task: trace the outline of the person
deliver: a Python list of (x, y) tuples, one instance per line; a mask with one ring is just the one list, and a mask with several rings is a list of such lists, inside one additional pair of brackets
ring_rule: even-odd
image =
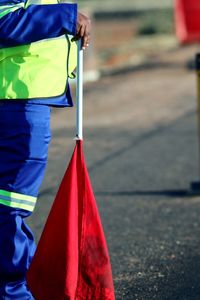
[(74, 40), (82, 39), (82, 48), (84, 49), (89, 46), (90, 40), (91, 23), (88, 17), (78, 12), (77, 4), (64, 3), (54, 0), (0, 0), (0, 300), (32, 300), (33, 298), (27, 286), (26, 279), (26, 274), (35, 251), (34, 239), (31, 231), (25, 223), (25, 218), (30, 216), (35, 206), (40, 186), (44, 175), (47, 158), (48, 146), (51, 138), (50, 127), (50, 112), (51, 106), (60, 107), (68, 107), (73, 105), (68, 79), (75, 65), (73, 57), (74, 53)]

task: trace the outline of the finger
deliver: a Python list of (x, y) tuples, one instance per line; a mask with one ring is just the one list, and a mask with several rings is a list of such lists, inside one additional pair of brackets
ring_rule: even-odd
[(88, 34), (87, 37), (87, 43), (89, 46), (91, 39), (91, 38), (90, 34)]
[(78, 34), (80, 32), (81, 26), (80, 24), (77, 24), (76, 34)]
[(87, 46), (87, 41), (86, 30), (86, 26), (82, 26), (80, 33), (82, 40), (82, 49), (84, 50)]
[(83, 47), (84, 49), (89, 46), (90, 40), (89, 36), (87, 36), (85, 35), (83, 39)]
[(85, 46), (88, 47), (90, 43), (90, 35), (87, 35), (85, 38)]
[(79, 31), (79, 33), (78, 33), (81, 38), (83, 38), (85, 34), (85, 27), (86, 26), (82, 25)]
[(91, 27), (91, 23), (90, 18), (87, 23), (86, 29), (85, 29), (86, 43), (87, 48), (88, 47), (90, 43), (90, 37)]
[(83, 39), (83, 47), (85, 48), (89, 46), (90, 42), (90, 31), (88, 27), (89, 26), (86, 26), (85, 31), (85, 33)]

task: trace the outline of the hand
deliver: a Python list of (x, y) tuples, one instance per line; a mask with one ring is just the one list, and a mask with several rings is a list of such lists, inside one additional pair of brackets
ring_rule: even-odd
[(82, 39), (82, 49), (84, 49), (89, 46), (90, 42), (91, 23), (90, 19), (86, 16), (80, 13), (78, 13), (77, 20), (77, 33), (75, 37), (74, 36), (74, 40), (77, 40)]

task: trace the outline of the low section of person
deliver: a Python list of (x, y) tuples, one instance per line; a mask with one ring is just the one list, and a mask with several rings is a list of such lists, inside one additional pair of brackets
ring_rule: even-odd
[(66, 107), (73, 105), (68, 80), (76, 64), (76, 48), (74, 40), (82, 39), (82, 46), (84, 50), (90, 43), (90, 32), (91, 28), (90, 21), (87, 17), (78, 12), (77, 5), (55, 0), (10, 0), (6, 1), (0, 0), (0, 128), (0, 300), (32, 300), (33, 298), (26, 285), (26, 273), (35, 251), (35, 245), (33, 235), (24, 221), (26, 217), (30, 216), (36, 203), (39, 190), (44, 174), (47, 160), (48, 146), (51, 138), (50, 127), (50, 112), (51, 106)]

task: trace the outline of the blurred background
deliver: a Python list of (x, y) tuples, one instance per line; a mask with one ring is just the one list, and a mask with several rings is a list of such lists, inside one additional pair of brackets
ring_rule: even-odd
[[(158, 55), (158, 50), (161, 51), (173, 48), (178, 44), (174, 35), (174, 24), (173, 5), (172, 1), (168, 0), (163, 1), (145, 0), (140, 1), (136, 0), (128, 1), (121, 1), (117, 0), (103, 1), (87, 0), (89, 1), (79, 1), (79, 5), (80, 9), (90, 16), (93, 22), (93, 41), (92, 46), (88, 52), (89, 58), (86, 64), (86, 68), (100, 71), (101, 74), (107, 73), (113, 69), (125, 66), (131, 67), (140, 64), (150, 58)], [(93, 76), (99, 76), (94, 71)], [(92, 71), (90, 74), (92, 76)]]
[[(93, 26), (92, 41), (84, 56), (84, 151), (89, 172), (105, 231), (110, 252), (117, 299), (140, 300), (200, 300), (200, 217), (200, 203), (199, 190), (192, 190), (195, 182), (198, 187), (200, 182), (199, 145), (199, 125), (197, 110), (199, 106), (199, 90), (197, 90), (198, 75), (195, 69), (195, 56), (200, 50), (200, 0), (79, 0), (80, 10), (90, 16)], [(49, 151), (49, 163), (36, 210), (29, 222), (33, 229), (38, 240), (62, 177), (66, 169), (74, 147), (75, 123), (75, 108), (69, 109), (54, 109), (52, 115), (52, 141)]]
[[(89, 0), (85, 1), (78, 1), (80, 9), (90, 16), (93, 22), (93, 40), (92, 45), (87, 54), (90, 58), (86, 64), (86, 69), (96, 68), (103, 75), (108, 72), (113, 72), (116, 68), (136, 66), (157, 55), (161, 52), (171, 49), (177, 46), (177, 41), (174, 32), (174, 25), (173, 0), (158, 1), (152, 0), (135, 0), (127, 1), (113, 0), (101, 1)], [(94, 78), (99, 74), (93, 73)]]

